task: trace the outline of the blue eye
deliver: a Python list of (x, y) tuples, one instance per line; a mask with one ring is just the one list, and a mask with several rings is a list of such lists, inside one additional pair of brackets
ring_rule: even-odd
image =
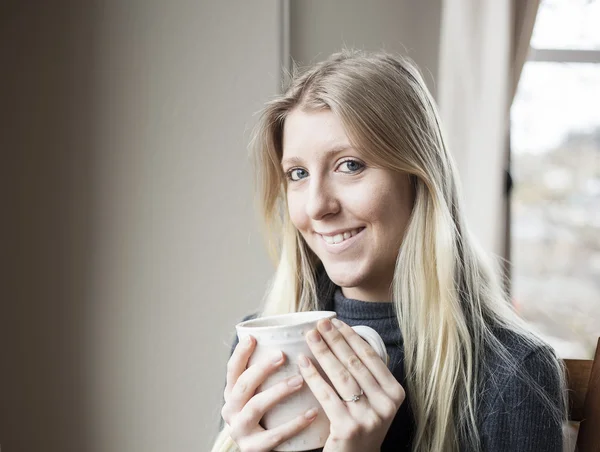
[(339, 170), (344, 173), (351, 174), (357, 173), (363, 170), (365, 166), (365, 165), (359, 161), (350, 159), (351, 160), (346, 160), (340, 163), (338, 167)]
[(308, 177), (308, 173), (305, 169), (299, 168), (293, 168), (287, 172), (287, 176), (289, 180), (294, 181), (298, 181), (307, 177)]

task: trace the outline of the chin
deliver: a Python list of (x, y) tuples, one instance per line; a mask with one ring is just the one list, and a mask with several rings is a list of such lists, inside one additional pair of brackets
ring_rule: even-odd
[(327, 274), (333, 283), (340, 287), (348, 288), (360, 286), (365, 278), (363, 273), (357, 269), (355, 265), (351, 266), (354, 268), (346, 268), (335, 265), (330, 265), (324, 264)]

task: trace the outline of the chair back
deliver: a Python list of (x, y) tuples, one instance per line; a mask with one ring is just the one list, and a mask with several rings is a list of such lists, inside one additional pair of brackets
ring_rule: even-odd
[(569, 419), (580, 423), (577, 438), (577, 452), (600, 452), (600, 338), (595, 353), (594, 360), (580, 360), (564, 359), (567, 375), (566, 374), (569, 393)]

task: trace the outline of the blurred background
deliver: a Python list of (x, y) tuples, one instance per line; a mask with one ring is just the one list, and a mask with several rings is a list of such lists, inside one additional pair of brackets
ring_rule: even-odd
[(252, 176), (247, 155), (248, 136), (263, 103), (281, 91), (281, 68), (318, 62), (344, 46), (371, 50), (384, 49), (410, 56), (419, 66), (438, 103), (448, 141), (460, 169), (468, 221), (483, 247), (500, 259), (517, 311), (565, 357), (591, 358), (600, 329), (600, 3), (596, 0), (259, 0), (248, 1), (58, 0), (51, 2), (5, 0), (0, 4), (1, 172), (3, 291), (0, 301), (0, 449), (9, 452), (207, 451), (218, 429), (225, 370), (236, 322), (257, 308), (273, 268), (266, 257), (252, 199)]
[(528, 54), (511, 110), (511, 169), (514, 182), (514, 190), (510, 199), (513, 214), (510, 225), (513, 300), (517, 308), (557, 350), (561, 357), (592, 359), (600, 331), (600, 1), (580, 0), (576, 1), (544, 0), (540, 4)]

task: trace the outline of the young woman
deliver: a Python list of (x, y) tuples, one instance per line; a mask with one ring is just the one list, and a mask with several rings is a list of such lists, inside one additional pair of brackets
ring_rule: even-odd
[[(255, 343), (235, 344), (228, 368), (222, 415), (226, 424), (212, 450), (216, 451), (269, 451), (308, 426), (313, 419), (311, 412), (273, 430), (264, 430), (258, 423), (265, 412), (307, 383), (332, 423), (324, 452), (416, 451), (562, 451), (562, 422), (565, 418), (565, 395), (562, 367), (550, 348), (528, 330), (512, 310), (496, 276), (470, 233), (463, 217), (457, 171), (443, 138), (436, 108), (417, 69), (408, 60), (387, 54), (344, 51), (292, 78), (288, 91), (266, 105), (253, 141), (259, 195), (278, 266), (260, 316), (308, 310), (336, 310), (339, 323), (323, 322), (308, 337), (309, 347), (331, 381), (331, 385), (318, 375), (310, 359), (300, 369), (304, 381), (280, 384), (257, 395), (255, 388), (284, 361), (246, 366)], [(385, 341), (390, 360), (387, 367), (349, 327), (360, 323), (376, 329)]]

